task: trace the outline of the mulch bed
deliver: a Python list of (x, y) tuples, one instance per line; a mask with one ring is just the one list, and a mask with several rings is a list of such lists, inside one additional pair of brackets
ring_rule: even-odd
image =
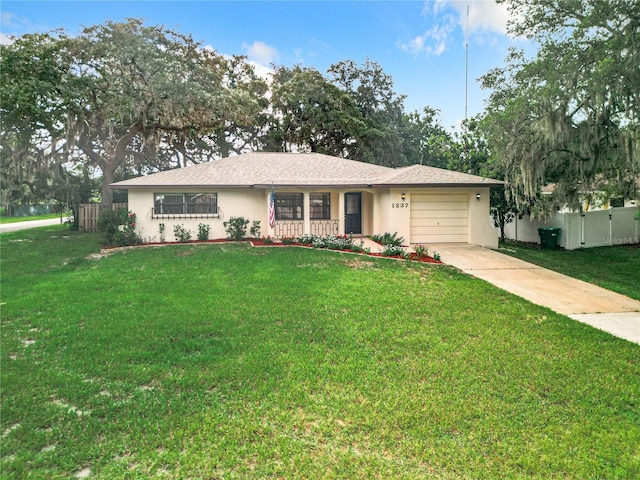
[[(410, 253), (408, 259), (400, 256), (384, 256), (380, 253), (376, 253), (354, 252), (348, 249), (340, 250), (336, 249), (333, 251), (339, 251), (364, 255), (405, 260), (435, 264), (442, 264), (441, 261), (429, 256), (419, 256), (414, 253)], [(255, 246), (266, 247), (277, 246), (275, 247), (290, 246), (301, 246), (311, 248), (313, 248), (311, 244), (303, 244), (295, 242), (288, 243), (274, 242), (266, 242), (262, 239), (248, 239)]]
[[(428, 256), (424, 256), (420, 257), (414, 253), (410, 253), (408, 258), (406, 258), (407, 260), (426, 263), (437, 264), (442, 264), (441, 260), (437, 260), (432, 257)], [(370, 256), (384, 257), (381, 253), (369, 253)], [(405, 258), (398, 256), (388, 256), (387, 258), (405, 259)]]

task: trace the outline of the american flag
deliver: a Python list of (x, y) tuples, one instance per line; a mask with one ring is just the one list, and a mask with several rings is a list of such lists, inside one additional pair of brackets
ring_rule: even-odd
[(269, 224), (272, 229), (275, 225), (275, 194), (273, 185), (272, 184), (269, 200)]

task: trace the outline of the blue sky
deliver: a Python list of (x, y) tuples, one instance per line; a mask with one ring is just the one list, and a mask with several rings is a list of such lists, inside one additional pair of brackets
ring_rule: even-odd
[(482, 111), (487, 93), (480, 88), (477, 79), (491, 68), (502, 65), (509, 46), (521, 43), (505, 34), (508, 17), (505, 7), (494, 4), (494, 0), (356, 1), (157, 1), (20, 1), (2, 0), (0, 41), (7, 42), (7, 37), (62, 28), (72, 35), (79, 32), (81, 27), (99, 24), (106, 20), (119, 21), (129, 17), (143, 18), (148, 24), (161, 24), (192, 36), (222, 54), (245, 54), (261, 71), (266, 72), (271, 64), (291, 66), (298, 64), (315, 68), (324, 73), (331, 64), (348, 59), (361, 64), (367, 59), (378, 63), (393, 77), (396, 92), (407, 96), (405, 106), (407, 111), (420, 110), (425, 106), (440, 109), (442, 124), (448, 128), (458, 124), (465, 114), (465, 36), (467, 20), (466, 9), (469, 4), (469, 36), (468, 115), (472, 116)]

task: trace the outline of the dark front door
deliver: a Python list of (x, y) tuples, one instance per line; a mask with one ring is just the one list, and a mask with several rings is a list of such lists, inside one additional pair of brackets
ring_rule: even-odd
[(362, 234), (361, 193), (359, 192), (351, 192), (349, 193), (345, 193), (345, 234)]

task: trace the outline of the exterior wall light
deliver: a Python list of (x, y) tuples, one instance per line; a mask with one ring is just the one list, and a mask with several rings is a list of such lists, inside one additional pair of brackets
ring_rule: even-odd
[(476, 199), (479, 201), (481, 197), (481, 194), (479, 193), (476, 194)]
[(401, 196), (402, 201), (404, 201), (406, 198), (406, 194), (404, 193), (402, 193)]

